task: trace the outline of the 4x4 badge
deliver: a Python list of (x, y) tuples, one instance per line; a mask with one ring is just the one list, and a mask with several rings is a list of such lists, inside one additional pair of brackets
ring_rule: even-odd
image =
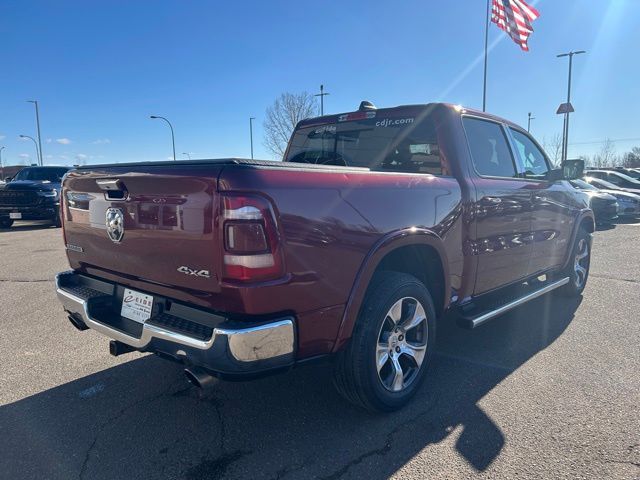
[(114, 242), (119, 243), (122, 239), (124, 235), (124, 215), (121, 209), (117, 208), (108, 208), (106, 211), (106, 220), (105, 220), (107, 232), (108, 237)]

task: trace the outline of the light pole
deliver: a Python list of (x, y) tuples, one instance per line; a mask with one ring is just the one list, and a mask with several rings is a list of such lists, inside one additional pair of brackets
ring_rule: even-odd
[(250, 117), (250, 143), (251, 153), (251, 157), (252, 161), (254, 159), (253, 146), (253, 138), (252, 121), (256, 118), (254, 117)]
[(532, 112), (529, 112), (528, 115), (528, 121), (527, 132), (530, 132), (531, 120), (533, 120), (536, 118), (532, 116)]
[(160, 116), (152, 115), (149, 117), (152, 119), (161, 119), (165, 121), (169, 126), (171, 131), (172, 140), (173, 154), (173, 160), (176, 161), (175, 145), (174, 130), (171, 123), (170, 124), (169, 120), (164, 117)]
[[(572, 67), (573, 56), (586, 53), (586, 51), (571, 51), (570, 52), (557, 55), (557, 58), (565, 57), (569, 56), (568, 86), (567, 91), (567, 105), (570, 105), (571, 93)], [(569, 117), (570, 113), (568, 110), (565, 114), (564, 123), (563, 136), (562, 159), (564, 162), (567, 158), (568, 152), (569, 122)]]
[(36, 154), (38, 158), (38, 146), (36, 141), (33, 137), (26, 135), (22, 135), (22, 134), (18, 136), (21, 138), (27, 138), (33, 141), (36, 150)]
[(43, 158), (41, 142), (40, 126), (38, 101), (36, 100), (27, 100), (28, 103), (32, 103), (35, 105), (36, 119), (37, 129), (38, 147), (39, 163), (41, 167), (43, 164)]
[(2, 161), (2, 150), (5, 149), (5, 146), (1, 146), (3, 147), (0, 147), (0, 180), (4, 180), (4, 169)]
[(321, 105), (321, 116), (325, 115), (324, 114), (324, 96), (330, 95), (329, 94), (324, 92), (324, 87), (321, 83), (320, 88), (320, 93), (318, 94), (316, 94), (313, 96), (320, 97)]
[(187, 156), (189, 160), (191, 160), (191, 156), (190, 153), (186, 152), (182, 152), (183, 155)]

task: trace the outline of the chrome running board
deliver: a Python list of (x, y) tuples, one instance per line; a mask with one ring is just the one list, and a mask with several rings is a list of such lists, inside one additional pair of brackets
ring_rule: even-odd
[(523, 296), (509, 302), (495, 309), (483, 313), (476, 317), (469, 317), (463, 316), (462, 320), (464, 325), (470, 328), (475, 328), (498, 316), (499, 316), (521, 305), (569, 283), (570, 277), (566, 277), (546, 285), (537, 290), (530, 292)]

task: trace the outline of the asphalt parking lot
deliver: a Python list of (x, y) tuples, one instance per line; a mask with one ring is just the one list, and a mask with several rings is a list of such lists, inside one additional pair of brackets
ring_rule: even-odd
[(204, 397), (187, 384), (180, 367), (151, 355), (131, 354), (116, 358), (109, 355), (107, 339), (92, 331), (78, 332), (69, 324), (56, 298), (52, 281), (56, 272), (67, 269), (60, 230), (24, 222), (0, 233), (0, 477), (15, 479), (118, 479), (122, 478), (171, 479), (249, 478), (254, 479), (443, 478), (567, 478), (628, 479), (640, 477), (640, 224), (626, 224), (596, 233), (590, 281), (580, 302), (543, 297), (472, 332), (451, 325), (439, 324), (438, 350), (430, 376), (416, 400), (400, 412), (384, 416), (365, 413), (344, 402), (333, 389), (328, 369), (322, 365), (306, 366), (281, 375), (246, 383), (219, 383)]

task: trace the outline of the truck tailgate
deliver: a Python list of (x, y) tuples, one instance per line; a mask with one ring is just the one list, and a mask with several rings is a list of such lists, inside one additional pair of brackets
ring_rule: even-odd
[[(219, 291), (219, 255), (216, 247), (217, 233), (214, 225), (217, 202), (217, 178), (225, 163), (213, 161), (206, 164), (160, 164), (118, 165), (79, 169), (68, 174), (63, 185), (63, 215), (65, 242), (70, 263), (73, 269), (87, 270), (97, 269), (167, 286), (210, 292)], [(120, 221), (122, 231), (117, 229)]]

